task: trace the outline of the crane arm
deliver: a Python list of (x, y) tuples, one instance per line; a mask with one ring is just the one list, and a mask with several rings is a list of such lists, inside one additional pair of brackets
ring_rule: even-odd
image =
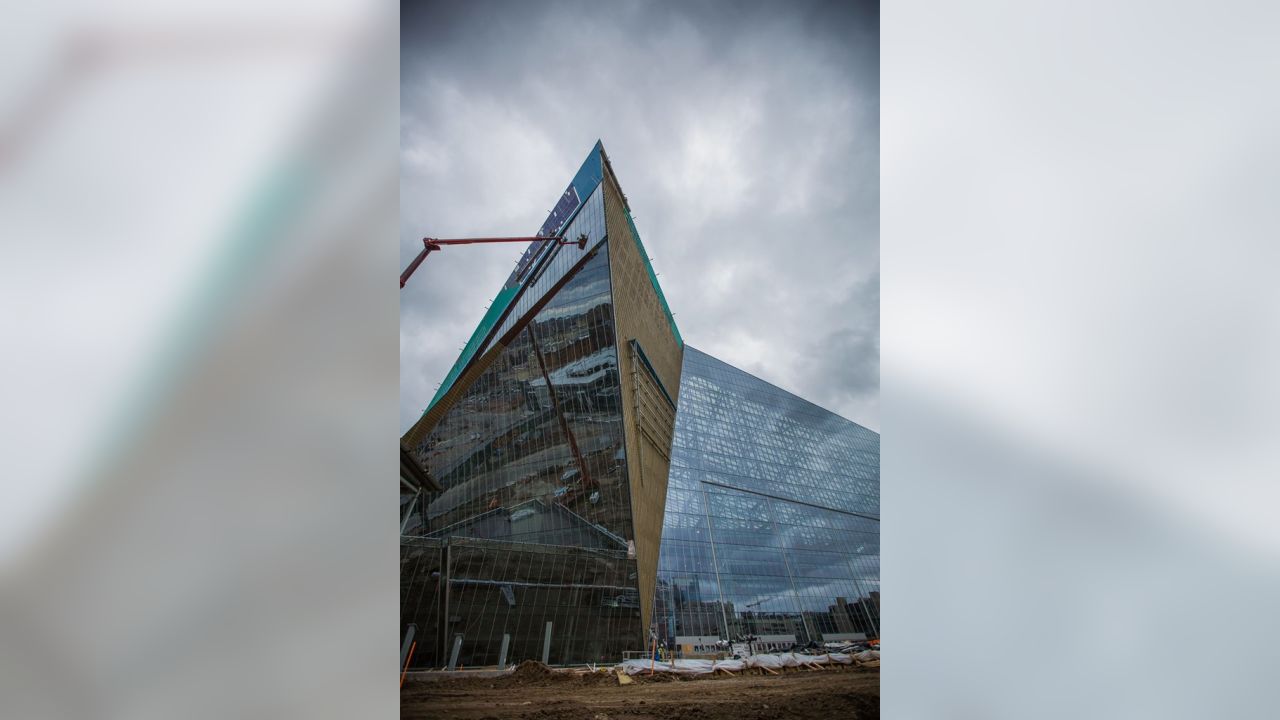
[(402, 273), (400, 277), (400, 287), (403, 288), (408, 280), (430, 252), (441, 250), (444, 245), (456, 245), (494, 243), (506, 243), (519, 242), (530, 243), (538, 241), (554, 240), (559, 245), (577, 245), (580, 249), (584, 249), (588, 238), (584, 232), (576, 241), (567, 241), (560, 237), (544, 237), (540, 236), (522, 237), (499, 237), (444, 239), (430, 238), (423, 238), (423, 249)]

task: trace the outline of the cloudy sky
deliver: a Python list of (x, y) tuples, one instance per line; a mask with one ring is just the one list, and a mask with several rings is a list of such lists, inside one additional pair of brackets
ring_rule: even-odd
[[(596, 140), (601, 139), (630, 202), (638, 227), (685, 342), (870, 428), (879, 430), (879, 56), (877, 8), (850, 3), (412, 2), (402, 5), (401, 122), (401, 268), (419, 252), (422, 238), (534, 234)], [(519, 245), (450, 247), (428, 259), (401, 293), (401, 431), (419, 417), (524, 248)]]

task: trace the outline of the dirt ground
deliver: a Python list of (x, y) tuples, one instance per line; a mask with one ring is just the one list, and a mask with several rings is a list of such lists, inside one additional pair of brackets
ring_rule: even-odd
[(619, 686), (615, 677), (605, 675), (581, 676), (550, 674), (543, 668), (522, 667), (514, 675), (497, 678), (474, 678), (406, 683), (401, 693), (401, 718), (456, 718), (462, 720), (486, 720), (514, 718), (525, 720), (759, 720), (775, 718), (799, 718), (857, 720), (879, 718), (879, 670), (841, 667), (824, 670), (790, 670), (781, 675), (751, 675), (703, 677), (691, 681), (660, 676), (650, 679), (637, 676), (634, 684)]

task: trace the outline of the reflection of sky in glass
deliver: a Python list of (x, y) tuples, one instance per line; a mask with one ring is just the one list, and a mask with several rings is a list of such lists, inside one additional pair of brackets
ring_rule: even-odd
[[(550, 245), (530, 264), (529, 275), (521, 280), (529, 285), (517, 299), (514, 306), (492, 337), (499, 338), (524, 316), (535, 303), (543, 298), (549, 289), (605, 236), (605, 225), (601, 184), (592, 193), (577, 214), (564, 231), (563, 236), (567, 241), (575, 241), (582, 234), (589, 236), (585, 248), (581, 250), (575, 245)], [(607, 283), (607, 266), (604, 276)]]
[[(879, 612), (871, 593), (879, 593), (879, 435), (686, 346), (659, 567), (659, 604), (663, 635), (716, 635), (728, 620), (730, 635), (746, 632), (821, 640), (823, 635), (873, 630)], [(838, 599), (859, 606), (852, 620)]]

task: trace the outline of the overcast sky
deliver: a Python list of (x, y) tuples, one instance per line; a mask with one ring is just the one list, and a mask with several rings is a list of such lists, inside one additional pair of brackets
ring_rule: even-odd
[[(685, 342), (872, 429), (879, 431), (879, 122), (878, 9), (851, 3), (443, 2), (402, 5), (401, 122), (401, 268), (419, 252), (422, 238), (534, 234), (596, 140), (601, 139), (631, 205), (639, 231)], [(520, 245), (452, 247), (431, 255), (401, 293), (401, 431), (418, 419), (524, 248)]]

